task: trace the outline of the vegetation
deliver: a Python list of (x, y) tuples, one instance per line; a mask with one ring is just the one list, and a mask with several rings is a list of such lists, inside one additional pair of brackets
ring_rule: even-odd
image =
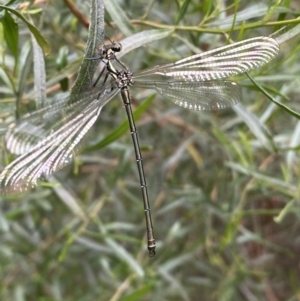
[[(140, 113), (137, 124), (152, 208), (157, 245), (157, 256), (150, 260), (146, 247), (144, 214), (138, 177), (130, 134), (125, 125), (126, 116), (118, 97), (106, 105), (84, 146), (72, 163), (56, 174), (49, 182), (21, 195), (1, 196), (0, 225), (0, 300), (65, 300), (123, 300), (210, 300), (234, 301), (249, 300), (299, 300), (300, 290), (299, 256), (300, 252), (299, 173), (299, 86), (300, 56), (299, 35), (281, 44), (279, 56), (264, 67), (250, 72), (255, 84), (244, 74), (233, 79), (243, 88), (242, 104), (237, 108), (210, 112), (192, 112), (176, 106), (149, 91), (132, 89), (134, 108)], [(121, 59), (133, 71), (173, 61), (200, 51), (208, 50), (236, 41), (263, 35), (268, 36), (284, 26), (298, 23), (299, 0), (273, 1), (212, 1), (185, 0), (180, 1), (106, 0), (105, 31), (110, 40), (121, 41), (125, 36), (151, 29), (173, 29), (168, 36), (129, 53)], [(10, 1), (10, 10), (1, 8), (1, 29), (0, 108), (1, 132), (5, 132), (8, 124), (23, 114), (34, 110), (36, 97), (33, 88), (39, 78), (34, 76), (32, 46), (34, 33), (45, 54), (46, 88), (49, 101), (55, 101), (72, 88), (84, 54), (88, 35), (89, 1)], [(14, 160), (1, 141), (1, 167)], [(274, 105), (274, 100), (288, 107)]]

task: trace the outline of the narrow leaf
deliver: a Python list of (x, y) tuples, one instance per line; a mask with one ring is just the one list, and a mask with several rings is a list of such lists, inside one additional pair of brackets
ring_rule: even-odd
[[(289, 40), (295, 36), (299, 34), (300, 30), (300, 24), (296, 25), (295, 24), (291, 24), (291, 25), (286, 26), (277, 31), (270, 36), (276, 40), (278, 44), (281, 44)], [(300, 17), (298, 18), (297, 18), (299, 21), (300, 22)]]
[(104, 7), (103, 0), (92, 0), (90, 10), (90, 21), (89, 32), (87, 42), (87, 46), (85, 54), (82, 62), (80, 68), (77, 78), (71, 92), (71, 98), (82, 92), (85, 92), (91, 86), (95, 70), (99, 63), (99, 60), (87, 60), (87, 58), (93, 58), (97, 56), (97, 47), (103, 43), (104, 37)]
[(251, 74), (246, 73), (249, 78), (254, 85), (270, 100), (282, 109), (286, 111), (288, 113), (294, 117), (295, 117), (298, 119), (300, 119), (300, 114), (293, 110), (287, 106), (279, 102), (274, 98), (260, 85), (255, 81), (254, 80), (250, 75)]
[(258, 171), (252, 170), (241, 165), (237, 163), (231, 162), (227, 162), (225, 165), (243, 174), (251, 176), (257, 180), (260, 181), (264, 181), (270, 186), (276, 187), (278, 189), (282, 189), (289, 195), (297, 193), (298, 189), (297, 187), (291, 184), (277, 178), (265, 175)]
[(45, 63), (43, 53), (34, 36), (32, 36), (33, 55), (34, 69), (34, 80), (35, 100), (37, 109), (42, 108), (46, 99), (46, 78)]
[(17, 60), (18, 54), (18, 44), (19, 38), (18, 29), (18, 25), (12, 17), (7, 11), (5, 11), (4, 16), (1, 20), (2, 23), (4, 27), (4, 37), (9, 49), (13, 55), (15, 59), (16, 60)]
[(14, 9), (11, 8), (3, 5), (0, 5), (0, 8), (10, 12), (15, 15), (25, 23), (32, 34), (33, 34), (41, 48), (42, 48), (45, 55), (48, 55), (50, 52), (50, 47), (48, 43), (44, 37), (41, 34), (37, 28), (28, 21), (27, 20), (24, 16)]
[(186, 13), (188, 6), (191, 0), (185, 0), (185, 2), (181, 5), (178, 16), (176, 22), (177, 26), (179, 23), (183, 18)]
[(119, 5), (117, 1), (113, 0), (104, 0), (105, 4), (105, 6), (110, 15), (112, 19), (117, 25), (119, 29), (125, 36), (129, 36), (133, 33), (133, 29), (129, 20), (124, 12), (124, 11)]
[(145, 45), (145, 44), (153, 42), (153, 41), (165, 38), (170, 35), (173, 31), (174, 30), (158, 30), (154, 29), (156, 30), (149, 30), (140, 32), (136, 34), (130, 36), (126, 38), (121, 41), (122, 47), (122, 51), (116, 54), (118, 59), (119, 59), (126, 54), (131, 51), (137, 48)]
[(270, 151), (276, 152), (276, 147), (273, 141), (272, 136), (267, 128), (255, 115), (248, 111), (245, 107), (240, 104), (237, 105), (233, 107), (233, 109), (241, 118), (245, 123), (253, 134), (261, 143), (263, 145)]
[(138, 301), (144, 298), (147, 293), (151, 291), (155, 284), (153, 281), (152, 283), (148, 283), (140, 288), (136, 290), (128, 295), (121, 299), (119, 300), (122, 301)]
[(114, 240), (110, 238), (109, 237), (105, 228), (99, 222), (99, 229), (102, 234), (104, 234), (104, 239), (106, 243), (114, 252), (116, 256), (127, 264), (131, 269), (133, 271), (140, 277), (144, 277), (145, 273), (139, 262), (130, 254), (124, 249), (124, 247), (119, 244)]

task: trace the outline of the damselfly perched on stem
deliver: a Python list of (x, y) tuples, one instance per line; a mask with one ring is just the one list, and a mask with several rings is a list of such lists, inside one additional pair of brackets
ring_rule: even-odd
[[(5, 137), (7, 149), (11, 152), (20, 155), (1, 172), (0, 179), (0, 187), (3, 194), (19, 193), (27, 190), (37, 184), (37, 180), (45, 178), (63, 167), (72, 159), (74, 149), (96, 121), (104, 105), (120, 92), (125, 106), (133, 142), (138, 169), (146, 219), (149, 254), (152, 258), (155, 254), (155, 242), (146, 182), (138, 138), (131, 107), (131, 99), (128, 87), (133, 86), (149, 89), (155, 89), (159, 94), (180, 106), (192, 110), (217, 110), (230, 107), (238, 103), (241, 99), (241, 92), (238, 84), (224, 78), (249, 71), (254, 68), (262, 66), (270, 61), (278, 54), (279, 46), (275, 39), (268, 37), (256, 37), (185, 58), (174, 63), (158, 66), (136, 73), (132, 73), (116, 58), (115, 53), (121, 50), (121, 44), (115, 43), (100, 47), (98, 59), (102, 59), (106, 63), (98, 78), (105, 78), (100, 84), (96, 81), (94, 87), (89, 91), (78, 95), (76, 99), (69, 103), (69, 98), (63, 99), (33, 113), (24, 116), (16, 123), (10, 125)], [(150, 76), (151, 80), (146, 79)]]

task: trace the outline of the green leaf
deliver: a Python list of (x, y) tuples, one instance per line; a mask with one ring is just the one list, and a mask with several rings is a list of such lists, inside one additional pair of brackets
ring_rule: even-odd
[(176, 25), (178, 25), (180, 21), (181, 21), (185, 14), (187, 10), (189, 4), (191, 0), (186, 0), (181, 6), (179, 12), (176, 22)]
[(142, 300), (149, 291), (154, 287), (155, 283), (153, 282), (154, 283), (149, 283), (138, 289), (121, 299), (119, 300), (122, 301), (135, 301)]
[(46, 76), (45, 63), (44, 56), (42, 52), (42, 50), (37, 43), (36, 39), (32, 36), (33, 57), (34, 69), (34, 81), (35, 97), (36, 107), (38, 108), (42, 108), (46, 99)]
[(119, 6), (118, 2), (114, 0), (104, 0), (106, 8), (110, 15), (112, 19), (117, 25), (120, 31), (126, 36), (128, 36), (132, 34), (133, 30), (133, 28), (123, 9)]
[(8, 6), (6, 7), (16, 8), (24, 1), (22, 0), (12, 0), (10, 1), (4, 5)]
[[(56, 67), (58, 71), (60, 71), (64, 69), (64, 68), (68, 66), (68, 49), (67, 47), (64, 47), (60, 48), (58, 56), (56, 60)], [(69, 87), (69, 81), (67, 77), (66, 77), (61, 80), (60, 79), (60, 83), (62, 91), (68, 91)]]
[(18, 119), (20, 115), (21, 109), (21, 101), (23, 97), (23, 94), (26, 89), (26, 85), (28, 78), (29, 75), (31, 71), (33, 58), (32, 51), (32, 45), (33, 44), (28, 41), (26, 41), (23, 45), (21, 50), (20, 51), (19, 61), (18, 66), (18, 71), (19, 71), (16, 91), (16, 118)]
[(297, 112), (293, 110), (287, 106), (281, 103), (276, 100), (268, 93), (266, 89), (265, 89), (261, 86), (255, 81), (254, 80), (248, 73), (246, 73), (249, 78), (254, 85), (270, 100), (282, 109), (294, 117), (295, 117), (298, 119), (300, 119), (300, 114)]
[[(279, 44), (281, 44), (293, 38), (300, 33), (300, 24), (291, 24), (284, 27), (273, 33), (270, 37), (274, 38), (277, 42)], [(300, 20), (299, 16), (296, 20)]]
[[(118, 139), (120, 137), (129, 130), (129, 125), (127, 120), (125, 120), (118, 128), (111, 132), (111, 133), (98, 143), (92, 146), (85, 149), (84, 152), (89, 152), (102, 148)], [(138, 120), (141, 116), (151, 104), (156, 95), (152, 95), (146, 100), (137, 108), (133, 114), (134, 120)]]
[(1, 8), (7, 11), (8, 11), (16, 16), (24, 22), (27, 26), (30, 31), (34, 36), (45, 54), (46, 55), (50, 54), (50, 46), (47, 41), (42, 35), (38, 29), (27, 20), (24, 16), (14, 9), (11, 8), (3, 5), (0, 5), (0, 9)]
[(118, 53), (117, 54), (117, 58), (119, 59), (125, 55), (127, 53), (137, 48), (145, 45), (145, 44), (153, 42), (153, 41), (165, 38), (170, 35), (173, 31), (174, 30), (155, 29), (153, 30), (148, 30), (137, 33), (126, 38), (121, 41), (122, 47), (122, 51)]
[(298, 187), (294, 185), (278, 178), (264, 174), (260, 171), (257, 171), (250, 168), (247, 168), (238, 163), (232, 162), (226, 162), (225, 165), (238, 172), (252, 177), (258, 181), (261, 184), (263, 180), (269, 187), (276, 187), (276, 189), (281, 190), (288, 195), (296, 195), (298, 191)]
[(6, 10), (1, 21), (4, 27), (4, 37), (9, 49), (13, 55), (15, 59), (16, 60), (17, 60), (18, 54), (18, 44), (19, 38), (18, 29), (18, 25), (12, 17)]
[(90, 17), (90, 22), (88, 38), (86, 51), (82, 62), (80, 68), (79, 72), (74, 85), (71, 92), (71, 98), (82, 92), (86, 92), (86, 90), (90, 88), (92, 80), (95, 70), (99, 63), (99, 60), (87, 60), (87, 58), (93, 58), (97, 57), (97, 47), (101, 44), (103, 44), (104, 36), (104, 7), (103, 0), (91, 0)]
[(233, 109), (240, 117), (243, 121), (248, 127), (249, 129), (253, 134), (261, 143), (263, 145), (270, 151), (272, 152), (276, 152), (277, 150), (276, 146), (273, 140), (273, 137), (267, 127), (253, 114), (245, 108), (242, 104), (239, 104), (235, 106), (234, 105)]

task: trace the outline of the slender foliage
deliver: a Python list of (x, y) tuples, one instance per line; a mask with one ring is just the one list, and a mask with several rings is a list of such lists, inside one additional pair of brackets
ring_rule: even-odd
[[(263, 67), (250, 73), (250, 78), (245, 75), (232, 78), (242, 87), (242, 106), (215, 112), (192, 112), (176, 106), (147, 90), (133, 90), (133, 97), (153, 213), (157, 244), (157, 257), (150, 260), (145, 248), (143, 207), (130, 135), (125, 129), (126, 117), (119, 98), (110, 102), (103, 110), (99, 119), (73, 163), (58, 173), (47, 183), (25, 194), (1, 198), (0, 221), (0, 300), (220, 300), (224, 301), (259, 300), (298, 300), (300, 279), (299, 266), (299, 142), (300, 124), (298, 118), (300, 110), (299, 102), (300, 34), (280, 44), (280, 52), (276, 59)], [(236, 41), (263, 35), (269, 36), (283, 26), (299, 23), (297, 12), (298, 0), (284, 1), (177, 1), (111, 0), (105, 15), (105, 31), (112, 41), (120, 41), (127, 36), (126, 54), (121, 60), (134, 72), (155, 65), (174, 61), (200, 51), (205, 51)], [(34, 75), (31, 40), (32, 33), (46, 56), (45, 61), (47, 103), (61, 99), (74, 83), (85, 51), (88, 32), (84, 20), (89, 18), (89, 1), (74, 1), (72, 6), (67, 6), (64, 1), (9, 1), (10, 8), (5, 10), (5, 3), (1, 3), (1, 20), (0, 117), (2, 134), (16, 116), (16, 99), (20, 99), (18, 107), (21, 114), (35, 110)], [(153, 42), (128, 52), (134, 38), (142, 45), (147, 37), (145, 33), (132, 38), (132, 34), (154, 30), (164, 30), (151, 33)], [(1, 167), (14, 160), (1, 144)]]

